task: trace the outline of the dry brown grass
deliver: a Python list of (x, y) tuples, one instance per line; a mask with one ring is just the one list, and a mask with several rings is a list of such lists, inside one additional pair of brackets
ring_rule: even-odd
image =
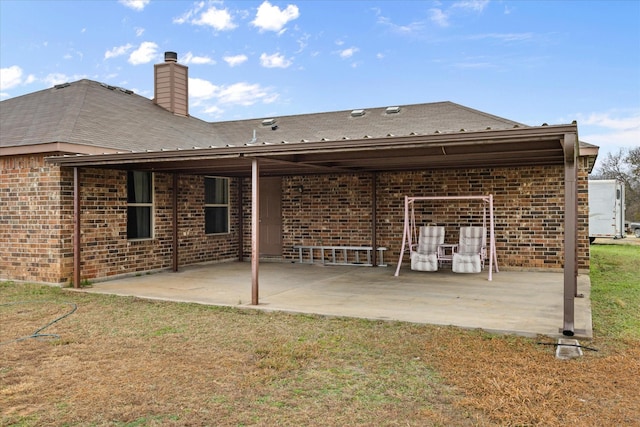
[[(601, 351), (570, 362), (555, 360), (553, 347), (537, 345), (535, 340), (490, 335), (481, 332), (403, 323), (259, 312), (70, 292), (36, 285), (0, 284), (0, 303), (24, 300), (44, 302), (0, 306), (0, 419), (2, 425), (136, 426), (347, 425), (369, 426), (480, 425), (640, 425), (640, 410), (635, 399), (640, 386), (639, 342), (595, 341)], [(76, 312), (41, 332), (59, 334), (60, 338), (12, 340), (27, 335), (71, 309), (66, 300), (78, 304)]]
[[(640, 387), (640, 348), (637, 342), (609, 343), (604, 340), (581, 344), (591, 346), (602, 345), (598, 354), (587, 350), (583, 358), (571, 360), (559, 360), (554, 358), (553, 347), (543, 348), (536, 341), (518, 337), (498, 337), (478, 332), (474, 334), (467, 333), (451, 334), (447, 331), (435, 332), (426, 345), (437, 350), (432, 354), (435, 366), (447, 383), (455, 386), (461, 393), (461, 398), (453, 403), (457, 407), (476, 410), (481, 415), (475, 419), (475, 424), (522, 425), (550, 426), (563, 425), (598, 426), (627, 426), (640, 425), (640, 407), (638, 403), (638, 391)], [(554, 342), (548, 338), (541, 338), (542, 342)]]

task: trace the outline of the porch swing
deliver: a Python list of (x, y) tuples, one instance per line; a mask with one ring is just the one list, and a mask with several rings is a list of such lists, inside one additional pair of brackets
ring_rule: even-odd
[[(402, 245), (395, 276), (398, 276), (406, 248), (410, 250), (411, 269), (421, 271), (435, 271), (445, 262), (451, 262), (453, 272), (460, 273), (480, 273), (484, 267), (488, 252), (489, 267), (487, 280), (491, 281), (493, 269), (498, 272), (498, 268), (495, 244), (493, 196), (490, 194), (485, 196), (471, 196), (413, 197), (405, 196), (404, 225)], [(482, 226), (468, 226), (460, 227), (458, 245), (444, 245), (444, 227), (435, 225), (417, 226), (415, 218), (415, 203), (425, 201), (450, 201), (453, 200), (480, 200), (483, 205), (483, 219)], [(489, 252), (486, 246), (487, 224), (487, 215), (489, 219)]]

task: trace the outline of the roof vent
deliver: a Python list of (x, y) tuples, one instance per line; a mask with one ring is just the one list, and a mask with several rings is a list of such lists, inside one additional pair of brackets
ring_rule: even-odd
[(276, 119), (274, 118), (268, 118), (270, 119), (265, 119), (261, 122), (263, 126), (271, 126), (275, 124), (276, 123)]
[(396, 114), (400, 112), (400, 107), (398, 106), (390, 106), (392, 107), (387, 107), (385, 111), (386, 114)]
[(365, 110), (363, 109), (355, 109), (357, 110), (352, 110), (350, 115), (353, 117), (357, 117), (364, 116), (365, 114)]
[(56, 89), (60, 89), (65, 88), (71, 85), (69, 84), (71, 83), (64, 83), (62, 84), (58, 84), (53, 87)]

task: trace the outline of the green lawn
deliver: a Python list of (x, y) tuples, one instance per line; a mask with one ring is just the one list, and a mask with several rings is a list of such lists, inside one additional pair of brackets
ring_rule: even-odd
[(640, 246), (624, 245), (591, 245), (591, 278), (592, 288), (591, 292), (593, 315), (594, 333), (598, 336), (603, 336), (612, 339), (629, 339), (636, 341), (640, 340)]

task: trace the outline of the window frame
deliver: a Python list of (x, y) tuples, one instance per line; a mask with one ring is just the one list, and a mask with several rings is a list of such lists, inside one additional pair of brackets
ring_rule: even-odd
[[(153, 172), (136, 170), (127, 171), (127, 241), (138, 241), (153, 240), (155, 237), (155, 175)], [(145, 173), (150, 175), (150, 184), (151, 188), (150, 193), (151, 202), (143, 203), (133, 202), (129, 202), (129, 172), (134, 172)], [(147, 237), (129, 237), (129, 207), (140, 208), (149, 208), (150, 213), (149, 218), (150, 235)]]
[[(231, 234), (231, 206), (230, 187), (231, 181), (229, 177), (215, 176), (205, 176), (203, 184), (204, 184), (204, 234), (208, 236), (223, 235)], [(226, 231), (220, 232), (207, 232), (207, 208), (219, 208), (221, 207), (226, 208)], [(226, 203), (207, 203), (207, 195), (206, 191), (208, 179), (221, 180), (225, 181), (226, 191)]]

